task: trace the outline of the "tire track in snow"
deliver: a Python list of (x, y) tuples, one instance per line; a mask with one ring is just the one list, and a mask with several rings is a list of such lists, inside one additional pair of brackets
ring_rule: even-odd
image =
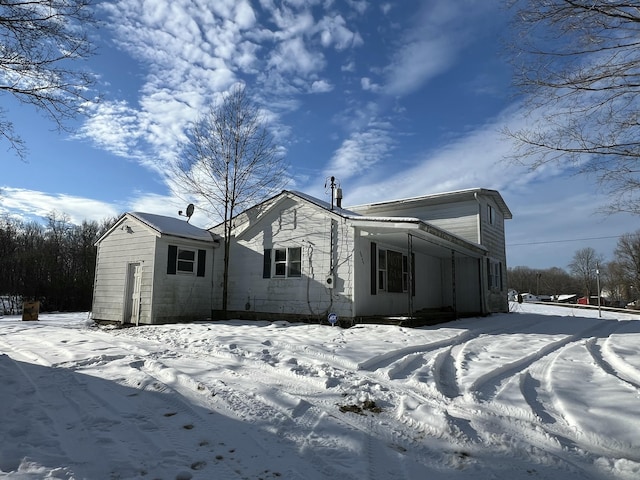
[[(468, 328), (458, 334), (439, 340), (430, 343), (410, 346), (401, 349), (393, 350), (383, 354), (375, 356), (359, 364), (357, 369), (367, 371), (373, 371), (388, 367), (397, 362), (402, 361), (404, 357), (411, 355), (429, 353), (444, 347), (451, 347), (465, 343), (481, 336), (503, 331), (504, 325), (497, 326), (499, 327), (489, 329), (483, 328)], [(516, 328), (528, 326), (529, 322), (525, 319), (523, 320), (515, 320), (510, 325), (511, 328)], [(450, 326), (455, 327), (455, 323)]]
[(453, 347), (450, 347), (436, 354), (434, 364), (434, 378), (437, 389), (441, 394), (450, 399), (457, 398), (460, 394), (460, 392), (457, 381), (457, 374), (456, 363), (453, 354)]
[[(621, 382), (633, 388), (638, 392), (640, 389), (640, 384), (631, 377), (623, 373), (624, 374), (619, 373), (617, 369), (605, 358), (602, 348), (598, 344), (595, 338), (592, 338), (587, 341), (585, 346), (597, 366), (609, 375), (615, 378)], [(628, 370), (628, 368), (624, 368), (623, 370)], [(614, 359), (616, 357), (608, 357)]]
[[(474, 337), (477, 331), (468, 330), (455, 335), (441, 340), (426, 344), (414, 345), (382, 354), (360, 363), (357, 369), (371, 372), (400, 363), (400, 366), (395, 369), (396, 375), (406, 369), (406, 363), (402, 364), (406, 356), (414, 356), (428, 353), (434, 350), (463, 343)], [(404, 372), (404, 376), (408, 375)]]
[[(566, 434), (580, 448), (585, 448), (593, 455), (601, 454), (640, 463), (640, 456), (637, 433), (628, 428), (640, 410), (637, 405), (638, 392), (635, 387), (604, 370), (594, 359), (588, 345), (589, 339), (582, 344), (574, 344), (566, 347), (564, 356), (556, 355), (551, 364), (548, 381), (553, 398), (554, 405), (568, 426)], [(566, 378), (577, 375), (584, 379), (599, 377), (597, 381), (601, 382), (605, 378), (613, 380), (613, 384), (603, 386), (610, 395), (592, 397), (589, 404), (576, 401), (575, 397), (579, 392), (574, 392)], [(602, 435), (601, 428), (608, 429), (610, 423), (618, 424), (615, 428), (618, 435)], [(626, 390), (629, 399), (624, 403), (620, 390)], [(616, 404), (609, 403), (611, 398), (618, 399)], [(630, 418), (630, 422), (624, 422), (626, 417)], [(589, 415), (584, 415), (587, 408)], [(607, 439), (607, 443), (603, 443), (603, 439)], [(625, 432), (627, 438), (622, 438)]]
[(610, 336), (604, 341), (603, 345), (600, 349), (600, 354), (602, 361), (606, 363), (620, 379), (640, 389), (640, 370), (623, 360), (622, 357), (617, 354), (616, 347), (614, 343), (614, 337)]
[(466, 392), (472, 395), (482, 401), (489, 402), (495, 397), (504, 381), (513, 377), (536, 362), (566, 346), (578, 343), (591, 336), (597, 334), (607, 337), (617, 330), (618, 326), (612, 322), (605, 321), (601, 321), (580, 333), (574, 334), (548, 344), (529, 354), (510, 362), (502, 364), (497, 368), (486, 373), (478, 377), (467, 387)]

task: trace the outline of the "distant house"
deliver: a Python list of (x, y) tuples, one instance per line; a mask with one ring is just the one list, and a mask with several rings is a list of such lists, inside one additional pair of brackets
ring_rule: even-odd
[(521, 296), (523, 302), (537, 302), (541, 301), (539, 297), (538, 296), (531, 293), (522, 293)]
[(210, 232), (196, 227), (180, 219), (138, 212), (124, 214), (97, 242), (97, 262), (95, 275), (92, 316), (95, 320), (133, 324), (151, 324), (200, 319), (209, 317), (214, 306), (212, 302), (212, 287), (214, 251), (218, 244)]
[[(354, 207), (347, 210), (299, 192), (284, 191), (234, 217), (230, 255), (228, 311), (233, 318), (269, 318), (326, 319), (330, 313), (343, 321), (352, 322), (383, 316), (413, 316), (425, 311), (447, 310), (459, 316), (478, 315), (508, 311), (504, 222), (512, 215), (499, 193), (493, 190), (475, 189)], [(224, 233), (221, 224), (208, 231), (197, 229), (178, 233), (185, 221), (143, 214), (127, 214), (97, 242), (99, 250), (93, 317), (106, 320), (148, 323), (215, 317), (222, 305), (223, 251), (214, 241)], [(199, 272), (201, 254), (205, 263), (201, 283), (197, 274), (171, 274), (167, 267), (173, 264), (171, 246), (192, 253), (194, 272)], [(138, 317), (132, 316), (129, 297), (136, 298), (135, 266), (142, 268), (141, 303)], [(130, 222), (141, 237), (133, 243), (134, 234), (125, 232)]]

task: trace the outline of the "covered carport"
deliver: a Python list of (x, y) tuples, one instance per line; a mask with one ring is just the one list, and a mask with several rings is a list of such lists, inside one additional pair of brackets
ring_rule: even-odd
[[(361, 262), (355, 262), (356, 268), (354, 291), (354, 304), (356, 316), (382, 315), (399, 315), (412, 317), (426, 310), (451, 310), (455, 316), (482, 315), (487, 313), (483, 268), (483, 260), (487, 253), (485, 248), (418, 219), (381, 218), (360, 217), (353, 218), (356, 231), (356, 248), (360, 250)], [(404, 262), (402, 273), (405, 277), (405, 287), (402, 294), (391, 294), (380, 287), (380, 269), (378, 263), (381, 249), (392, 249), (402, 253)], [(399, 274), (388, 271), (389, 279)], [(368, 258), (361, 253), (368, 249)]]

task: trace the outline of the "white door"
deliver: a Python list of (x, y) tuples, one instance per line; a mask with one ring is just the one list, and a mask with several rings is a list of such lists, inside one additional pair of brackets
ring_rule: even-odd
[(139, 321), (141, 296), (142, 270), (142, 265), (139, 263), (132, 263), (128, 265), (127, 274), (127, 285), (126, 306), (124, 314), (124, 323), (132, 323), (138, 325)]

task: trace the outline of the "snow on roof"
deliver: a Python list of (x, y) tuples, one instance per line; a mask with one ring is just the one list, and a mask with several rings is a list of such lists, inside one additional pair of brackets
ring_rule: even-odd
[(310, 195), (297, 191), (287, 191), (290, 193), (302, 198), (323, 208), (334, 212), (340, 215), (345, 216), (361, 216), (357, 213), (343, 208), (338, 207), (334, 205), (333, 210), (330, 203), (319, 199)]
[(162, 234), (191, 239), (206, 241), (212, 241), (213, 238), (210, 232), (190, 224), (184, 220), (172, 217), (141, 212), (129, 212), (130, 215)]
[(499, 206), (505, 218), (512, 219), (512, 214), (506, 203), (500, 193), (496, 190), (477, 187), (473, 188), (452, 191), (429, 194), (425, 195), (371, 203), (353, 206), (352, 208), (358, 210), (366, 208), (384, 207), (391, 205), (398, 205), (417, 202), (438, 202), (445, 201), (449, 198), (462, 197), (477, 194), (487, 195), (493, 197)]

